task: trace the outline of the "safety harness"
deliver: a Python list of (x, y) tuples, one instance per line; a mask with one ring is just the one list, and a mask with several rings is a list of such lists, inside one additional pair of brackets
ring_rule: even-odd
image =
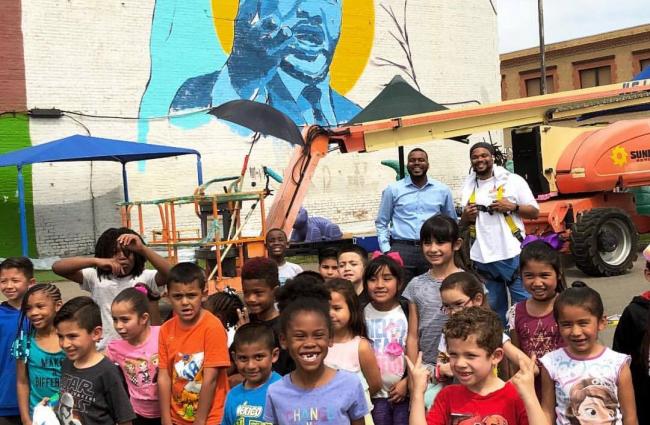
[[(523, 242), (524, 238), (520, 230), (516, 224), (511, 214), (502, 214), (512, 234), (519, 242)], [(502, 186), (497, 187), (496, 194), (496, 201), (503, 199), (504, 185), (500, 185)], [(476, 239), (476, 225), (472, 223), (469, 228), (470, 235), (472, 239)], [(469, 203), (474, 204), (476, 203), (476, 187), (472, 192), (469, 198)]]

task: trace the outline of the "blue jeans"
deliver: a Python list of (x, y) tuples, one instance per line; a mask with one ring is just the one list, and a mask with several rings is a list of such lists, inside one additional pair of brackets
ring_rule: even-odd
[(373, 421), (375, 425), (408, 425), (409, 419), (409, 400), (407, 399), (397, 403), (392, 403), (385, 398), (373, 398), (372, 403), (374, 407), (372, 413)]
[(475, 266), (478, 273), (486, 280), (485, 283), (488, 292), (487, 296), (490, 307), (498, 314), (502, 321), (505, 328), (506, 325), (506, 315), (510, 305), (508, 299), (508, 290), (512, 304), (528, 299), (530, 296), (523, 287), (519, 272), (519, 256), (508, 259), (497, 261), (490, 263), (483, 263), (475, 262)]

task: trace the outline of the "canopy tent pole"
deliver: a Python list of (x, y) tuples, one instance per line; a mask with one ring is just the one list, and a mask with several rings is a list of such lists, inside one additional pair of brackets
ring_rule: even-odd
[(404, 151), (404, 146), (399, 146), (398, 149), (399, 169), (399, 179), (404, 179), (405, 175)]
[(200, 154), (197, 154), (197, 176), (198, 184), (200, 187), (203, 183), (202, 163), (201, 156)]
[(122, 161), (122, 172), (123, 184), (124, 198), (124, 202), (129, 202), (128, 185), (127, 173), (126, 168), (126, 163)]
[(17, 181), (18, 185), (19, 207), (20, 226), (21, 242), (21, 248), (22, 256), (28, 257), (28, 236), (27, 231), (26, 210), (25, 205), (24, 182), (22, 170), (22, 166), (18, 164), (17, 169)]

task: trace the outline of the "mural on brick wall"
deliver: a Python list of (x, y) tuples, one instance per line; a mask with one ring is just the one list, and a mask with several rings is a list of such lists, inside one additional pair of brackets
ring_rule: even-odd
[[(140, 113), (143, 118), (177, 113), (182, 118), (171, 120), (175, 125), (193, 128), (211, 119), (204, 114), (186, 114), (192, 111), (201, 111), (235, 99), (248, 99), (270, 104), (286, 114), (299, 125), (315, 123), (329, 126), (346, 122), (360, 111), (361, 107), (346, 97), (345, 93), (353, 87), (367, 63), (374, 36), (374, 6), (372, 0), (190, 0), (194, 7), (184, 4), (179, 14), (174, 0), (157, 0), (152, 24), (150, 80), (142, 99)], [(147, 124), (142, 122), (139, 139), (146, 140)]]

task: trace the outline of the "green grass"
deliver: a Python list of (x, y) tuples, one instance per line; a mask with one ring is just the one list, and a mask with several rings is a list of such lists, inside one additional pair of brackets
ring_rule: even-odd
[(68, 280), (56, 274), (50, 270), (36, 270), (34, 273), (36, 281), (38, 283), (57, 282), (65, 281)]

